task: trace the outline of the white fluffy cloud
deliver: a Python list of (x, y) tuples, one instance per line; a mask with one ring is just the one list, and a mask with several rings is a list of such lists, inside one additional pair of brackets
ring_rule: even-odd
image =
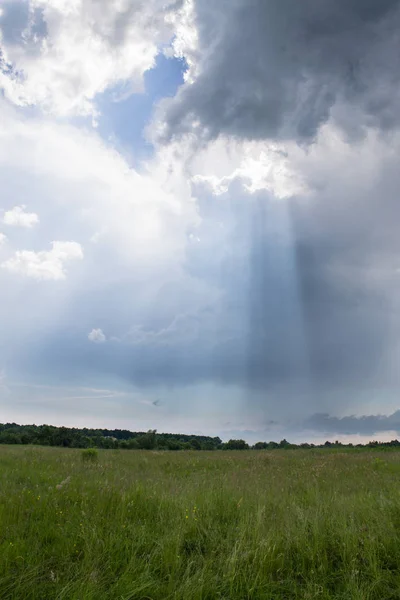
[(51, 250), (37, 252), (24, 250), (22, 251), (16, 251), (14, 256), (2, 263), (1, 267), (11, 272), (29, 277), (38, 280), (62, 280), (66, 278), (65, 264), (71, 261), (83, 259), (83, 250), (79, 243), (71, 241), (66, 242), (58, 241), (53, 241)]
[[(32, 203), (41, 215), (56, 207), (59, 215), (50, 223), (44, 217), (37, 245), (45, 239), (76, 239), (77, 231), (80, 239), (97, 239), (97, 244), (90, 244), (100, 252), (111, 246), (115, 270), (129, 265), (131, 277), (149, 277), (157, 272), (162, 278), (167, 269), (179, 269), (184, 258), (187, 231), (198, 219), (196, 207), (190, 198), (190, 185), (181, 177), (182, 165), (174, 163), (174, 175), (169, 177), (169, 182), (175, 178), (178, 184), (169, 187), (165, 174), (172, 159), (163, 157), (148, 166), (145, 173), (140, 174), (128, 165), (127, 161), (95, 133), (39, 119), (25, 119), (1, 103), (0, 122), (0, 185), (8, 189), (10, 195), (21, 203), (24, 190), (31, 188)], [(103, 270), (103, 277), (111, 273)]]
[(104, 333), (101, 328), (97, 328), (99, 329), (92, 329), (88, 335), (89, 342), (90, 341), (94, 343), (105, 343), (106, 341), (106, 337)]
[(39, 223), (39, 218), (37, 214), (30, 212), (26, 212), (24, 204), (21, 206), (15, 206), (12, 210), (5, 211), (3, 219), (3, 223), (10, 226), (17, 226), (27, 228), (31, 228), (35, 225)]
[(3, 233), (0, 232), (0, 246), (1, 246), (6, 243), (7, 239), (7, 236)]
[(97, 94), (119, 83), (125, 84), (125, 93), (141, 87), (143, 73), (152, 67), (160, 44), (168, 42), (172, 34), (165, 18), (173, 1), (153, 0), (116, 0), (111, 2), (107, 0), (34, 0), (24, 1), (5, 1), (0, 20), (0, 40), (2, 51), (0, 66), (0, 84), (7, 98), (18, 106), (39, 105), (45, 110), (60, 116), (77, 115), (94, 115), (96, 111), (93, 100)]
[(195, 174), (191, 180), (195, 183), (208, 183), (214, 195), (220, 195), (227, 192), (232, 182), (236, 180), (242, 180), (245, 191), (253, 194), (260, 191), (267, 191), (273, 194), (277, 199), (284, 199), (304, 192), (306, 187), (301, 170), (297, 168), (292, 155), (300, 153), (294, 144), (281, 144), (260, 142), (242, 143), (225, 138), (221, 138), (217, 141), (209, 144), (201, 151), (197, 152), (190, 168)]

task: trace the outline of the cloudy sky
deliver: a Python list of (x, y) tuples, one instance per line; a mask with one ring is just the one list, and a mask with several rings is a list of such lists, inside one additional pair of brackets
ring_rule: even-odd
[(400, 172), (399, 167), (400, 137), (400, 0), (108, 0), (2, 0), (0, 18), (0, 420), (188, 432), (261, 440), (386, 439), (400, 435)]

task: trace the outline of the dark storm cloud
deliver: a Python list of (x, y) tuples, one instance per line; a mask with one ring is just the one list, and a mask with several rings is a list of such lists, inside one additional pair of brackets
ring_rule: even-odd
[[(279, 137), (308, 141), (314, 137), (320, 125), (328, 119), (332, 108), (337, 101), (355, 106), (369, 122), (386, 129), (397, 125), (400, 106), (398, 88), (400, 76), (397, 67), (400, 51), (399, 33), (400, 21), (400, 0), (257, 0), (238, 0), (217, 6), (210, 0), (196, 0), (195, 7), (199, 46), (194, 57), (200, 71), (193, 84), (183, 86), (175, 99), (165, 101), (166, 120), (165, 139), (193, 130), (193, 121), (198, 122), (195, 133), (206, 139), (215, 138), (222, 133), (249, 139), (261, 139)], [(349, 132), (356, 125), (347, 122)]]
[[(365, 260), (353, 268), (352, 280), (342, 276), (340, 271), (348, 268), (351, 255), (343, 250), (339, 251), (327, 241), (317, 240), (311, 238), (307, 241), (297, 241), (294, 249), (295, 253), (298, 287), (308, 364), (310, 378), (315, 382), (324, 382), (325, 386), (356, 382), (361, 382), (375, 373), (389, 336), (390, 316), (385, 310), (388, 302), (387, 290), (367, 289), (364, 279), (368, 271), (368, 246), (364, 245)], [(346, 245), (346, 239), (340, 236), (340, 232), (335, 232), (339, 239)], [(331, 266), (338, 263), (337, 271)]]
[[(396, 192), (393, 184), (398, 178), (394, 159), (388, 161), (373, 186), (360, 184), (356, 172), (349, 188), (339, 178), (318, 196), (318, 201), (310, 205), (309, 210), (304, 210), (295, 203), (290, 203), (291, 219), (294, 229), (296, 272), (305, 333), (311, 380), (324, 382), (325, 389), (343, 385), (355, 386), (359, 390), (366, 387), (375, 379), (384, 385), (393, 376), (385, 372), (388, 356), (395, 352), (399, 333), (399, 319), (398, 314), (399, 290), (398, 254), (400, 250), (396, 224), (400, 215)], [(351, 405), (351, 398), (341, 400)]]
[(400, 411), (397, 411), (392, 414), (387, 416), (379, 415), (372, 415), (356, 417), (357, 416), (351, 416), (340, 418), (332, 417), (327, 414), (315, 414), (304, 422), (304, 428), (329, 434), (349, 434), (372, 435), (387, 431), (395, 431), (400, 434)]

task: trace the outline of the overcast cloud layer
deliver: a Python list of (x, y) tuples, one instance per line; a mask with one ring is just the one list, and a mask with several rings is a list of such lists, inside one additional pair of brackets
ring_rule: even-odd
[[(400, 2), (393, 0), (234, 1), (215, 3), (205, 0), (174, 2), (18, 0), (2, 4), (0, 18), (0, 326), (0, 406), (9, 420), (176, 430), (260, 438), (317, 439), (332, 435), (378, 437), (400, 434), (399, 408), (400, 254), (398, 193), (400, 140), (398, 74)], [(151, 122), (143, 123), (143, 139), (132, 138), (132, 146), (153, 143), (151, 157), (138, 164), (126, 143), (126, 132), (116, 127), (111, 137), (102, 137), (102, 123), (118, 110), (127, 117), (123, 128), (141, 117), (133, 110), (132, 94), (142, 93), (143, 103), (150, 102), (144, 82), (160, 51), (181, 66), (185, 80), (172, 98), (161, 68), (152, 72), (161, 96), (170, 95), (153, 106)]]

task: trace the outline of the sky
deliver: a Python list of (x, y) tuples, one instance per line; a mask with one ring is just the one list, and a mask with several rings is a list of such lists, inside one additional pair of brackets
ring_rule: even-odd
[(400, 80), (400, 0), (145, 0), (2, 0), (0, 10), (0, 421), (167, 431), (243, 438), (249, 441), (286, 439), (301, 441), (392, 439), (400, 435), (400, 249), (399, 224)]

